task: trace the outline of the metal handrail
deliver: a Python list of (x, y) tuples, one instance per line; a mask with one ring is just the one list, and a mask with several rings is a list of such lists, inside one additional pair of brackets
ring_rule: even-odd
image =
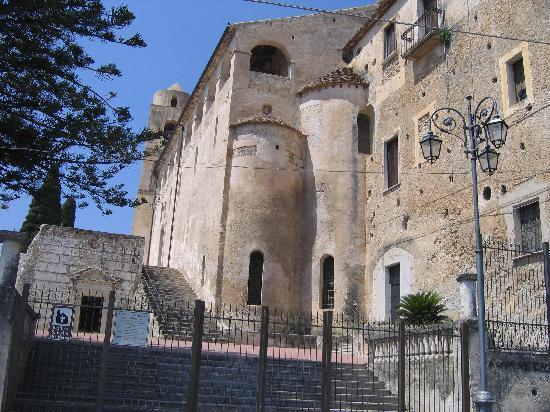
[(437, 30), (443, 27), (445, 14), (443, 10), (438, 8), (431, 8), (426, 10), (422, 16), (401, 35), (402, 45), (402, 57), (408, 53), (419, 43), (425, 38)]

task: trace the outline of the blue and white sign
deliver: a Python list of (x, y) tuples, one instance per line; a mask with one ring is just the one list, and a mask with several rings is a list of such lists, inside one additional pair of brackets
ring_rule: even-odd
[(63, 340), (67, 341), (71, 339), (74, 319), (74, 306), (70, 305), (53, 305), (50, 323), (49, 335), (48, 338), (54, 340)]

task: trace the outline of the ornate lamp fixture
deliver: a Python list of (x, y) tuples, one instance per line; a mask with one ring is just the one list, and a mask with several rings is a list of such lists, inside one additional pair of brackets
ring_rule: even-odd
[(480, 379), (479, 390), (474, 400), (479, 412), (490, 412), (495, 401), (492, 395), (488, 390), (486, 364), (486, 339), (483, 256), (479, 218), (478, 198), (477, 167), (477, 160), (482, 171), (491, 175), (496, 172), (500, 154), (495, 150), (505, 145), (507, 137), (508, 125), (498, 114), (496, 101), (490, 97), (483, 98), (472, 113), (472, 96), (467, 96), (468, 107), (467, 116), (463, 116), (459, 111), (449, 107), (439, 109), (432, 114), (431, 118), (430, 129), (419, 142), (423, 156), (428, 162), (433, 163), (439, 158), (442, 142), (431, 130), (431, 124), (444, 133), (458, 137), (454, 132), (461, 120), (463, 131), (463, 141), (466, 157), (471, 156), (471, 169), (473, 185), (473, 199), (476, 242), (477, 296), (478, 306), (478, 321), (480, 345)]

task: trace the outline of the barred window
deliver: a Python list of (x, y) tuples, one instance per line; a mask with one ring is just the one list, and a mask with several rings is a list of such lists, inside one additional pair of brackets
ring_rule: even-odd
[(79, 332), (98, 333), (100, 332), (103, 304), (103, 297), (89, 296), (82, 296), (81, 301), (78, 330)]
[(334, 309), (334, 260), (333, 256), (329, 256), (325, 257), (322, 264), (322, 309)]
[(519, 208), (518, 210), (521, 238), (521, 245), (524, 250), (540, 250), (542, 246), (542, 237), (539, 201), (534, 202)]
[(393, 321), (397, 320), (399, 317), (398, 313), (398, 309), (400, 301), (400, 265), (396, 264), (388, 268), (388, 279), (390, 291), (390, 320)]
[(257, 251), (255, 251), (250, 254), (249, 271), (248, 288), (248, 292), (247, 305), (261, 305), (262, 279), (263, 271), (264, 257), (262, 253)]

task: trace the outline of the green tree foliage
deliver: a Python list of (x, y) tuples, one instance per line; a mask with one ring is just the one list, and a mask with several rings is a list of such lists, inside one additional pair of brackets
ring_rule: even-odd
[(426, 325), (442, 323), (448, 320), (448, 318), (444, 313), (447, 309), (443, 303), (443, 298), (438, 294), (434, 292), (418, 292), (420, 293), (409, 294), (401, 298), (398, 311), (399, 315), (407, 323), (415, 325)]
[(92, 73), (104, 81), (122, 75), (114, 63), (97, 64), (81, 45), (86, 41), (99, 41), (114, 46), (144, 47), (145, 43), (138, 33), (127, 38), (118, 33), (132, 23), (134, 16), (126, 6), (106, 9), (100, 0), (0, 0), (0, 206), (7, 207), (8, 202), (26, 193), (35, 194), (42, 177), (54, 163), (60, 165), (60, 178), (65, 191), (79, 201), (79, 206), (86, 206), (89, 198), (105, 213), (110, 213), (105, 205), (132, 206), (140, 202), (128, 198), (123, 185), (110, 185), (109, 180), (125, 167), (143, 156), (138, 146), (143, 142), (160, 136), (147, 130), (136, 133), (129, 128), (131, 118), (128, 108), (113, 105), (114, 91), (104, 96), (82, 81), (82, 73)]
[(72, 197), (68, 197), (61, 207), (61, 226), (68, 227), (74, 227), (76, 211), (76, 200)]
[(41, 224), (61, 225), (61, 208), (60, 204), (61, 192), (61, 188), (59, 174), (57, 167), (52, 167), (48, 173), (41, 187), (34, 195), (30, 205), (28, 213), (19, 231), (31, 234), (38, 232)]

